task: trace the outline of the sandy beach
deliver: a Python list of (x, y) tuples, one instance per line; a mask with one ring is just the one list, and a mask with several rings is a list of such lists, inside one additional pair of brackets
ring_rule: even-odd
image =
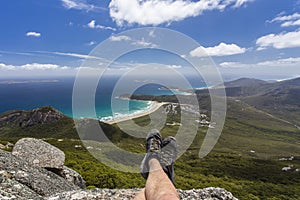
[(162, 106), (169, 103), (165, 102), (154, 102), (153, 100), (151, 107), (147, 110), (145, 110), (145, 112), (136, 113), (128, 116), (122, 117), (121, 118), (107, 121), (103, 121), (108, 124), (113, 124), (125, 121), (132, 119), (138, 118), (144, 116), (148, 115), (156, 111)]

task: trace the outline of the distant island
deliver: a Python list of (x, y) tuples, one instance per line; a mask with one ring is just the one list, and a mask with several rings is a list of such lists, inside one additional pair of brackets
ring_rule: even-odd
[(0, 81), (0, 84), (19, 84), (34, 83), (48, 83), (59, 82), (59, 80), (3, 80), (5, 81)]

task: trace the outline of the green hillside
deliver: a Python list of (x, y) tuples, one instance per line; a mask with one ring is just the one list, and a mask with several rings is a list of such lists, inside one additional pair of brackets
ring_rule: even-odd
[[(244, 102), (253, 107), (284, 120), (288, 121), (295, 125), (300, 126), (300, 78), (293, 79), (279, 82), (274, 82), (270, 83), (261, 80), (245, 78), (240, 79), (224, 83), (227, 97)], [(208, 94), (208, 90), (204, 89), (200, 90), (195, 90), (198, 95)]]

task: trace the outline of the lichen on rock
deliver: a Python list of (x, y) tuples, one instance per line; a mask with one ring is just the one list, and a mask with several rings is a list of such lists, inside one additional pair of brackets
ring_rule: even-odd
[(62, 151), (55, 147), (41, 140), (32, 138), (23, 138), (18, 141), (15, 145), (12, 152), (13, 155), (27, 161), (28, 162), (43, 168), (49, 168), (62, 169), (64, 165), (65, 159), (65, 155)]

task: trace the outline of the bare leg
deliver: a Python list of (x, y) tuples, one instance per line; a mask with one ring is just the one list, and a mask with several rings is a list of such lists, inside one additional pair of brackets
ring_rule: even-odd
[(146, 184), (145, 193), (146, 199), (153, 200), (179, 200), (179, 197), (175, 187), (163, 170), (158, 160), (156, 159), (151, 159), (149, 162), (150, 171), (149, 174)]
[[(154, 129), (147, 134), (146, 140), (146, 151), (147, 153), (142, 161), (141, 166), (141, 175), (147, 180), (145, 189), (138, 193), (134, 200), (143, 200), (145, 199), (150, 200), (179, 200), (179, 196), (172, 182), (174, 179), (174, 171), (173, 164), (176, 159), (177, 155), (177, 147), (176, 138), (172, 137), (167, 137), (163, 142), (160, 134), (158, 130)], [(166, 169), (162, 168), (160, 161), (161, 161)], [(163, 146), (165, 148), (162, 150)]]
[(137, 194), (134, 199), (135, 200), (146, 200), (145, 193), (145, 188), (143, 189), (138, 193)]

